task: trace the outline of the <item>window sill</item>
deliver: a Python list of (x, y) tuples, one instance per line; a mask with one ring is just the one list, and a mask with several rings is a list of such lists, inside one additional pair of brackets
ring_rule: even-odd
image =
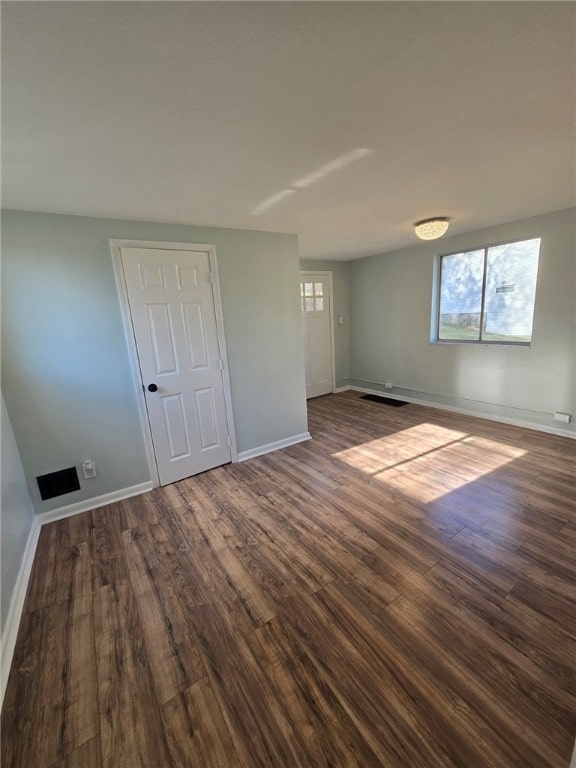
[(477, 341), (455, 340), (437, 340), (431, 339), (429, 343), (432, 345), (444, 345), (448, 346), (459, 345), (489, 348), (494, 347), (505, 348), (531, 349), (532, 343), (530, 342), (493, 342)]

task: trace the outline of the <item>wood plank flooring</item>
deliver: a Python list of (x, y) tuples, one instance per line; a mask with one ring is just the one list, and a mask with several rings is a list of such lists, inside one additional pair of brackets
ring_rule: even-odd
[(325, 768), (568, 768), (576, 730), (576, 444), (571, 440), (409, 404), (399, 409), (362, 400), (349, 392), (309, 402), (311, 441), (237, 465), (229, 465), (135, 498), (45, 526), (42, 530), (2, 713), (2, 768)]

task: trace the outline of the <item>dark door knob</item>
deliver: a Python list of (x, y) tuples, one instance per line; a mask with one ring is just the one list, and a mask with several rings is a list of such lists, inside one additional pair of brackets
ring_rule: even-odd
[(153, 392), (157, 392), (158, 390), (158, 386), (154, 383), (148, 385), (148, 391)]

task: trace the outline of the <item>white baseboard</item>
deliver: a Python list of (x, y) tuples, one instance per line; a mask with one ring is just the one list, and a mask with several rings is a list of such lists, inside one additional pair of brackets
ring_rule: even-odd
[(260, 446), (256, 448), (241, 452), (238, 455), (238, 461), (242, 462), (256, 457), (262, 455), (291, 446), (310, 439), (312, 438), (309, 432), (305, 432), (282, 440)]
[(42, 525), (62, 519), (103, 506), (129, 498), (150, 491), (154, 487), (152, 481), (146, 482), (78, 502), (69, 505), (44, 512), (38, 513), (36, 517), (40, 524)]
[(576, 439), (576, 434), (572, 431), (518, 419), (497, 415), (489, 414), (479, 411), (435, 402), (408, 396), (392, 394), (387, 390), (379, 390), (352, 385), (348, 388), (354, 391), (381, 396), (413, 403), (433, 408), (462, 414), (488, 420), (520, 427), (531, 429), (569, 438)]
[(36, 518), (34, 517), (29, 533), (24, 550), (20, 567), (12, 595), (1, 639), (0, 682), (0, 707), (3, 701), (12, 661), (30, 576), (32, 569), (41, 526)]
[(333, 393), (336, 394), (348, 391), (351, 389), (350, 385), (346, 385), (340, 387), (334, 388)]

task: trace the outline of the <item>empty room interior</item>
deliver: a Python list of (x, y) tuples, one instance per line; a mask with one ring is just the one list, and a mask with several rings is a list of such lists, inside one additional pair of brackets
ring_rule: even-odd
[(9, 768), (576, 768), (576, 4), (572, 2), (139, 2), (7, 2), (1, 4), (2, 291), (1, 542), (1, 765)]

